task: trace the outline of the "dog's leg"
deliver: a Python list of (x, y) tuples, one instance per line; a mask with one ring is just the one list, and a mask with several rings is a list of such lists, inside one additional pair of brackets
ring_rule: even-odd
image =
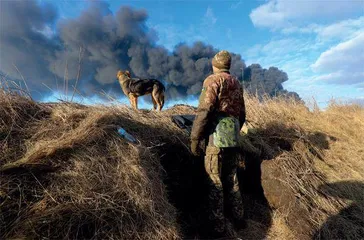
[(134, 99), (135, 103), (135, 109), (138, 110), (138, 97), (134, 97), (135, 101)]
[(153, 104), (153, 109), (156, 110), (157, 108), (157, 103), (156, 98), (154, 94), (154, 93), (153, 91), (151, 95)]
[(157, 104), (154, 104), (154, 109), (158, 108), (158, 111), (161, 111), (162, 108), (164, 103), (164, 96), (163, 91), (162, 93), (158, 87), (154, 87), (152, 94), (152, 97), (154, 101), (153, 100), (153, 104), (154, 102)]
[(132, 96), (129, 96), (129, 99), (131, 107), (134, 108), (134, 105)]
[(129, 102), (130, 100), (131, 107), (135, 109), (135, 98), (132, 94), (128, 94), (130, 95), (128, 96), (129, 98)]
[(161, 111), (163, 107), (165, 102), (165, 97), (164, 92), (162, 92), (160, 97), (161, 101), (161, 107), (160, 109)]
[(164, 94), (163, 92), (159, 92), (157, 96), (158, 110), (161, 111), (164, 105)]

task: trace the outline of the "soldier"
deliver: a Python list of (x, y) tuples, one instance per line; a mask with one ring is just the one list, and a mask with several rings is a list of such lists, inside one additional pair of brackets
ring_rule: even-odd
[[(213, 74), (207, 77), (204, 81), (196, 118), (193, 124), (191, 135), (191, 150), (194, 155), (199, 156), (205, 149), (205, 169), (209, 177), (210, 188), (209, 199), (211, 212), (209, 217), (214, 224), (217, 236), (223, 236), (227, 233), (226, 220), (230, 221), (236, 229), (241, 229), (245, 224), (243, 217), (243, 207), (236, 175), (238, 161), (237, 154), (239, 132), (245, 120), (245, 105), (243, 97), (243, 89), (238, 79), (230, 74), (231, 56), (227, 51), (221, 51), (216, 54), (212, 60), (213, 70)], [(202, 149), (205, 144), (206, 148)]]

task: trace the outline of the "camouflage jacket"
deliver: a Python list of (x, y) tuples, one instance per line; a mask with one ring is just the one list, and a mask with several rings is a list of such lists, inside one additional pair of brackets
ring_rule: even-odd
[[(245, 105), (243, 95), (243, 89), (239, 81), (227, 71), (221, 71), (211, 75), (205, 79), (199, 101), (199, 105), (197, 111), (197, 115), (192, 128), (191, 136), (191, 140), (196, 140), (200, 141), (204, 140), (208, 141), (208, 145), (215, 146), (214, 141), (214, 135), (216, 139), (216, 133), (217, 129), (222, 129), (218, 123), (222, 118), (225, 118), (223, 124), (224, 126), (229, 125), (234, 128), (235, 133), (233, 133), (229, 130), (225, 132), (228, 134), (238, 134), (242, 125), (245, 121), (246, 114), (245, 111)], [(236, 119), (235, 123), (229, 120), (231, 119)], [(235, 126), (237, 122), (238, 126)]]

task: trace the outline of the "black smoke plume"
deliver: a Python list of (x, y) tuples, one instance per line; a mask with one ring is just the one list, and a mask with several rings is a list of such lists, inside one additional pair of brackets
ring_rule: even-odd
[(284, 89), (283, 88), (282, 83), (288, 80), (287, 74), (283, 71), (282, 71), (275, 67), (271, 67), (267, 69), (262, 68), (259, 64), (252, 64), (244, 69), (243, 76), (243, 82), (245, 90), (250, 93), (256, 95), (260, 97), (265, 96), (273, 97), (280, 96), (284, 96), (293, 98), (297, 100), (301, 100), (298, 94), (294, 92), (290, 92)]
[[(39, 3), (34, 0), (23, 1), (1, 1), (0, 14), (0, 73), (8, 78), (15, 79), (21, 79), (20, 74), (24, 76), (34, 98), (38, 99), (50, 94), (49, 88), (54, 90), (71, 92), (77, 81), (77, 91), (84, 96), (88, 96), (103, 92), (118, 96), (123, 95), (116, 79), (116, 73), (118, 69), (129, 70), (133, 76), (144, 78), (157, 78), (165, 83), (167, 90), (167, 97), (177, 99), (199, 94), (203, 81), (211, 72), (211, 60), (218, 50), (209, 45), (197, 41), (192, 46), (185, 44), (178, 44), (171, 53), (162, 46), (157, 45), (157, 34), (154, 30), (147, 27), (146, 23), (148, 16), (145, 10), (135, 10), (128, 7), (121, 7), (115, 14), (111, 12), (107, 3), (101, 2), (89, 2), (90, 6), (77, 17), (70, 19), (60, 19), (55, 8), (50, 3)], [(240, 55), (232, 53), (233, 58), (231, 72), (241, 79), (245, 68), (245, 64)], [(281, 87), (281, 75), (268, 74), (263, 82), (268, 89)]]

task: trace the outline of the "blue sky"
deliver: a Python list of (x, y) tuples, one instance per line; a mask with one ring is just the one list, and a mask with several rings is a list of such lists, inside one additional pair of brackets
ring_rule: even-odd
[[(241, 54), (247, 65), (254, 63), (258, 63), (265, 67), (276, 66), (288, 73), (289, 79), (284, 85), (286, 89), (297, 92), (307, 103), (314, 97), (318, 102), (320, 106), (324, 106), (333, 98), (344, 101), (364, 101), (364, 0), (322, 0), (318, 1), (310, 0), (276, 0), (258, 1), (254, 0), (238, 1), (207, 1), (203, 0), (157, 1), (142, 0), (140, 1), (108, 1), (111, 11), (117, 11), (119, 7), (127, 5), (139, 9), (147, 10), (149, 17), (147, 24), (157, 32), (158, 43), (171, 50), (177, 44), (181, 42), (191, 43), (198, 40), (211, 44), (215, 47)], [(87, 1), (62, 0), (55, 2), (60, 12), (60, 18), (76, 17), (87, 5)]]

